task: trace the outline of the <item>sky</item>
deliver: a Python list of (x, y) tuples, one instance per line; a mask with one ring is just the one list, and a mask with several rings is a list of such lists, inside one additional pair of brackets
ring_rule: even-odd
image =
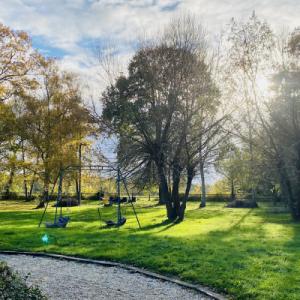
[(176, 15), (189, 12), (199, 19), (211, 36), (217, 33), (226, 26), (232, 17), (238, 20), (243, 20), (250, 16), (254, 10), (259, 17), (270, 23), (273, 28), (279, 29), (283, 26), (293, 28), (300, 25), (300, 0), (254, 0), (250, 1), (240, 0), (0, 0), (0, 22), (17, 30), (25, 30), (31, 35), (34, 47), (38, 48), (44, 55), (57, 57), (63, 67), (81, 74), (83, 82), (87, 84), (93, 98), (100, 94), (100, 87), (104, 85), (98, 75), (99, 66), (95, 58), (95, 49), (112, 43), (118, 46), (120, 56), (127, 62), (133, 52), (137, 37), (145, 32), (155, 32)]
[(124, 62), (128, 61), (133, 53), (137, 40), (144, 32), (153, 33), (176, 16), (182, 13), (192, 13), (204, 26), (210, 37), (218, 34), (229, 22), (232, 17), (238, 20), (243, 20), (249, 17), (254, 10), (259, 18), (265, 20), (276, 30), (280, 30), (284, 27), (292, 29), (300, 25), (300, 0), (254, 0), (250, 1), (240, 0), (0, 0), (0, 22), (16, 30), (26, 30), (32, 38), (33, 46), (46, 56), (57, 57), (61, 66), (66, 69), (79, 74), (87, 96), (94, 98), (100, 98), (101, 90), (105, 85), (102, 78), (99, 74), (100, 70), (95, 54), (95, 49), (112, 43), (117, 46), (119, 56), (123, 58)]

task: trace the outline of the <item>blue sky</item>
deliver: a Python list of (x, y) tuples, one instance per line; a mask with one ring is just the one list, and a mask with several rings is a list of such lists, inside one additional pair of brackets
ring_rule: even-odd
[(85, 88), (86, 95), (97, 99), (101, 93), (101, 89), (105, 84), (99, 75), (99, 66), (95, 57), (95, 48), (112, 42), (117, 46), (124, 65), (130, 58), (134, 50), (138, 36), (142, 35), (146, 32), (151, 34), (163, 26), (173, 17), (181, 13), (191, 12), (204, 26), (211, 37), (225, 27), (231, 18), (242, 20), (249, 17), (254, 9), (261, 19), (265, 20), (276, 30), (281, 30), (284, 26), (292, 29), (300, 25), (300, 0), (172, 0), (0, 0), (0, 22), (17, 30), (25, 30), (31, 35), (34, 47), (38, 48), (44, 55), (57, 57), (62, 67), (78, 73)]

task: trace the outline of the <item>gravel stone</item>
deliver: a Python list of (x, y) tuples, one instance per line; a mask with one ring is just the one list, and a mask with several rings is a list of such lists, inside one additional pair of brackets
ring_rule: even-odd
[(174, 283), (166, 282), (158, 279), (154, 279), (138, 273), (134, 273), (122, 268), (116, 267), (106, 267), (102, 266), (42, 257), (35, 257), (27, 255), (4, 255), (0, 254), (0, 260), (6, 261), (8, 265), (18, 272), (23, 276), (29, 275), (26, 283), (31, 284), (38, 285), (40, 288), (49, 299), (74, 300), (104, 299), (123, 300), (127, 299), (138, 300), (177, 300), (188, 299), (207, 300), (212, 298), (192, 290), (184, 288)]

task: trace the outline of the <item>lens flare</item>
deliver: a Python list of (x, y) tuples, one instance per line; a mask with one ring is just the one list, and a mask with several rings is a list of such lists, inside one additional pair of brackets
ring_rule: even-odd
[(41, 239), (43, 240), (41, 241), (45, 244), (48, 244), (49, 242), (49, 238), (47, 234), (44, 234)]

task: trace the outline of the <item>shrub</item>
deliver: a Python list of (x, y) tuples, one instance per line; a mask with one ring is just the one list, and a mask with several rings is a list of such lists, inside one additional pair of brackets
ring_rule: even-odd
[(21, 300), (27, 299), (25, 300), (42, 300), (47, 299), (41, 292), (38, 287), (33, 286), (27, 287), (25, 279), (21, 278), (18, 274), (13, 272), (4, 262), (0, 262), (0, 300), (8, 299)]
[[(216, 194), (207, 194), (206, 196), (206, 200), (209, 202), (226, 202), (230, 201), (230, 195)], [(201, 200), (201, 194), (190, 194), (188, 198), (188, 201), (195, 202), (200, 202)], [(185, 196), (182, 194), (179, 196), (182, 198)]]
[(86, 195), (82, 195), (82, 199), (89, 200), (99, 200), (100, 198), (103, 194), (104, 193), (97, 192), (95, 193), (86, 193)]
[(8, 200), (12, 199), (16, 200), (18, 198), (18, 194), (15, 192), (11, 192), (7, 193), (2, 193), (1, 196), (1, 200)]
[(55, 205), (54, 203), (53, 207), (56, 207), (57, 204), (57, 207), (69, 207), (78, 206), (78, 202), (77, 199), (71, 198), (67, 198), (69, 199), (63, 199), (57, 203), (55, 201)]
[(231, 200), (231, 199), (230, 195), (218, 194), (213, 194), (209, 195), (208, 193), (207, 197), (207, 201), (212, 202), (227, 202)]
[(235, 200), (228, 203), (227, 207), (230, 208), (257, 208), (258, 206), (256, 202), (251, 200), (246, 199), (244, 200)]

